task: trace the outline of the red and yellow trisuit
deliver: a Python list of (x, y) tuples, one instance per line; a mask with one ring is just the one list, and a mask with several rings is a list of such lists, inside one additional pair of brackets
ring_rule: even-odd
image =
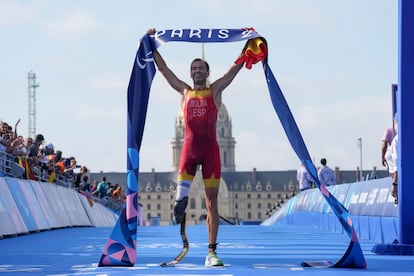
[(191, 184), (197, 169), (197, 165), (201, 165), (204, 182), (206, 188), (218, 188), (221, 174), (221, 166), (219, 149), (216, 137), (216, 126), (218, 109), (214, 101), (213, 93), (209, 87), (203, 90), (191, 90), (187, 91), (183, 108), (185, 128), (185, 133), (178, 175), (177, 200), (181, 200), (184, 196), (188, 196)]

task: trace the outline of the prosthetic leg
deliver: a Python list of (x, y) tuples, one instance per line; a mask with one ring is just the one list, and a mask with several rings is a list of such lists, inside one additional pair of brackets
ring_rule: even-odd
[(183, 245), (183, 247), (181, 251), (172, 261), (168, 262), (163, 262), (159, 265), (163, 267), (174, 266), (180, 262), (185, 256), (187, 253), (189, 249), (189, 243), (186, 234), (186, 212), (185, 212), (188, 202), (188, 198), (187, 196), (182, 199), (183, 200), (177, 201), (176, 202), (174, 208), (174, 216), (177, 223), (178, 224), (180, 224), (180, 234), (182, 239)]

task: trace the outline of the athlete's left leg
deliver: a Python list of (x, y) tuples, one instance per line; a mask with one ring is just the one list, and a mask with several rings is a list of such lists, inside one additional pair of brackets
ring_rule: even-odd
[(221, 174), (221, 165), (218, 144), (213, 144), (211, 149), (205, 157), (205, 159), (202, 165), (206, 199), (207, 217), (206, 224), (208, 232), (209, 252), (215, 252), (217, 243), (217, 239), (219, 224), (218, 197)]
[(218, 230), (219, 226), (218, 198), (218, 193), (219, 189), (218, 185), (220, 180), (216, 178), (213, 182), (209, 179), (206, 186), (205, 191), (206, 195), (207, 217), (206, 223), (208, 231), (208, 243), (209, 241), (208, 249), (208, 253), (205, 260), (205, 266), (223, 266), (223, 262), (217, 255), (216, 251)]
[[(207, 217), (206, 224), (208, 232), (209, 253), (215, 251), (215, 247), (217, 243), (217, 239), (219, 224), (218, 200), (218, 194), (219, 188), (217, 183), (217, 187), (209, 187), (206, 185), (205, 191), (206, 195), (206, 199)], [(219, 182), (219, 180), (216, 181)]]

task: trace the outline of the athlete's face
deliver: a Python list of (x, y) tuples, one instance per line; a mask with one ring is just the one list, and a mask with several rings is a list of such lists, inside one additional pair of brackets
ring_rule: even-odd
[(200, 60), (201, 61), (194, 61), (191, 65), (190, 71), (191, 77), (193, 80), (195, 84), (201, 84), (205, 83), (209, 75), (209, 72), (208, 72), (204, 61)]

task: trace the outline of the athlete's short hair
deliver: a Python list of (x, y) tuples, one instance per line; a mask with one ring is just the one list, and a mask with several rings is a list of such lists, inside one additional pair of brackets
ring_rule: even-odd
[(204, 60), (200, 58), (195, 58), (191, 63), (191, 67), (193, 63), (198, 61), (202, 61), (206, 64), (205, 65), (207, 72), (209, 72), (209, 64)]

